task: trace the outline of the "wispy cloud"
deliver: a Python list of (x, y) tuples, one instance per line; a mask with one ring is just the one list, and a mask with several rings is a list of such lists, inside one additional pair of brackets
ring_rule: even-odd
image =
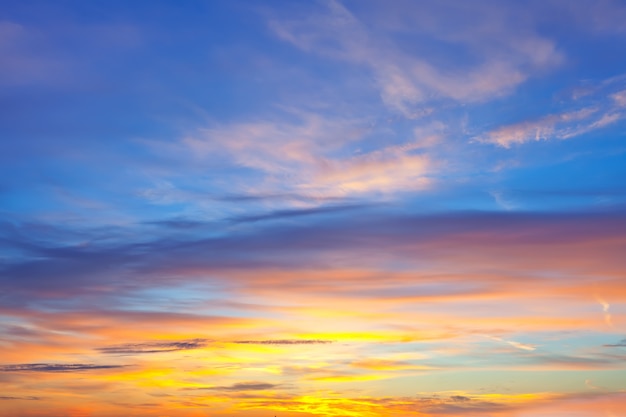
[(39, 363), (31, 363), (27, 364), (0, 365), (0, 372), (58, 372), (62, 373), (67, 372), (79, 372), (93, 370), (123, 368), (125, 365), (108, 365), (86, 364), (61, 364)]
[(370, 206), (371, 205), (357, 204), (345, 204), (347, 205), (324, 206), (302, 209), (291, 209), (279, 210), (267, 213), (252, 215), (245, 215), (228, 219), (235, 223), (243, 223), (263, 221), (274, 220), (287, 219), (296, 217), (320, 215), (338, 213), (342, 213), (347, 211), (356, 210), (360, 211)]
[(579, 108), (578, 98), (564, 104), (572, 108), (562, 112), (548, 115), (534, 120), (530, 120), (503, 126), (476, 137), (474, 139), (480, 142), (494, 144), (506, 148), (513, 146), (535, 141), (562, 140), (573, 138), (613, 125), (626, 117), (626, 113), (623, 109), (624, 105), (624, 90), (614, 92), (616, 81), (608, 81), (606, 86), (599, 87), (589, 92), (585, 103), (596, 101), (594, 105)]
[(196, 349), (200, 349), (204, 347), (209, 343), (209, 339), (191, 339), (183, 341), (162, 342), (130, 343), (112, 346), (96, 348), (98, 351), (108, 354), (133, 355), (137, 354), (158, 353), (172, 352), (179, 351)]
[(594, 390), (601, 389), (602, 389), (602, 387), (596, 386), (591, 379), (586, 379), (585, 381), (585, 385), (589, 388)]
[(32, 396), (0, 396), (0, 400), (19, 400), (34, 401), (38, 401), (42, 400), (42, 397)]
[[(334, 119), (323, 115), (300, 111), (285, 120), (235, 123), (231, 125), (202, 128), (184, 138), (181, 143), (193, 153), (195, 158), (210, 159), (221, 153), (237, 166), (243, 166), (261, 173), (261, 177), (253, 176), (247, 179), (249, 189), (251, 180), (258, 189), (273, 193), (286, 190), (310, 196), (340, 196), (345, 197), (367, 193), (386, 193), (422, 189), (429, 185), (429, 177), (436, 165), (424, 151), (421, 142), (393, 145), (366, 152), (355, 152), (354, 145), (365, 139), (370, 129), (357, 121)], [(278, 147), (282, 152), (275, 152)]]
[(611, 97), (615, 102), (617, 106), (622, 107), (626, 107), (626, 90), (621, 90), (611, 95)]
[(305, 345), (326, 344), (335, 343), (331, 340), (313, 339), (269, 339), (267, 340), (239, 340), (232, 342), (238, 344), (266, 345)]
[(548, 116), (536, 121), (523, 122), (519, 124), (505, 126), (490, 132), (484, 137), (478, 140), (485, 142), (496, 144), (501, 146), (507, 148), (514, 144), (519, 144), (531, 141), (535, 141), (546, 140), (554, 138), (563, 139), (576, 135), (594, 127), (594, 123), (599, 123), (599, 121), (594, 122), (584, 127), (572, 128), (572, 123), (588, 118), (599, 110), (595, 108), (588, 108), (577, 111)]
[[(490, 261), (494, 268), (499, 264), (503, 271), (533, 271), (545, 268), (565, 274), (594, 270), (609, 277), (615, 276), (623, 262), (614, 249), (622, 232), (623, 214), (619, 212), (549, 214), (545, 213), (473, 213), (421, 216), (392, 215), (373, 212), (368, 215), (318, 219), (306, 225), (269, 224), (257, 229), (243, 229), (226, 236), (199, 238), (193, 235), (171, 239), (167, 233), (148, 241), (128, 242), (95, 241), (90, 245), (56, 245), (43, 239), (39, 234), (15, 236), (5, 240), (5, 244), (25, 252), (25, 256), (3, 266), (0, 270), (3, 285), (13, 293), (15, 303), (22, 297), (33, 299), (67, 299), (67, 290), (83, 295), (97, 294), (103, 304), (123, 295), (102, 290), (101, 284), (120, 285), (126, 282), (132, 266), (133, 286), (124, 287), (129, 294), (148, 285), (154, 285), (154, 278), (158, 272), (160, 285), (169, 286), (195, 282), (197, 276), (241, 272), (238, 277), (253, 288), (265, 285), (259, 274), (253, 279), (242, 272), (261, 268), (273, 271), (297, 267), (294, 260), (306, 257), (311, 265), (323, 264), (327, 257), (342, 253), (346, 262), (352, 266), (378, 265), (388, 259), (405, 259), (405, 254), (419, 249), (424, 254), (428, 254), (429, 264), (451, 265), (461, 261), (468, 267), (486, 262), (486, 253), (499, 253), (498, 259)], [(232, 319), (184, 314), (126, 311), (113, 315), (103, 306), (103, 317), (122, 317), (129, 322), (151, 319), (174, 323), (184, 320), (191, 323), (209, 320), (223, 322)], [(319, 286), (319, 279), (295, 281), (288, 275), (270, 272), (267, 279), (274, 277), (275, 288)], [(586, 246), (587, 256), (567, 260), (565, 254)], [(342, 286), (342, 281), (329, 280), (325, 284)], [(611, 287), (615, 297), (624, 297), (618, 289)], [(354, 287), (355, 291), (368, 295), (364, 288)], [(499, 280), (484, 282), (489, 288)], [(382, 245), (390, 249), (384, 253), (378, 250)], [(459, 288), (441, 288), (454, 293)], [(406, 289), (400, 294), (410, 296)], [(551, 284), (544, 280), (537, 283)]]
[[(465, 102), (474, 102), (508, 93), (534, 73), (557, 65), (564, 59), (552, 41), (542, 37), (529, 26), (520, 25), (520, 19), (515, 18), (524, 10), (477, 2), (470, 7), (459, 3), (453, 3), (455, 7), (446, 8), (430, 3), (411, 4), (407, 2), (398, 7), (384, 7), (367, 15), (368, 21), (364, 22), (339, 1), (329, 1), (326, 10), (310, 12), (307, 17), (297, 20), (276, 18), (270, 23), (277, 36), (305, 51), (367, 67), (374, 73), (383, 103), (410, 118), (420, 113), (424, 103), (442, 98)], [(417, 46), (433, 41), (474, 52), (479, 58), (476, 63), (462, 65), (457, 62), (447, 62), (440, 66), (426, 54), (411, 54), (392, 40), (397, 32), (412, 35)], [(451, 13), (464, 14), (458, 22), (472, 22), (472, 24), (445, 24)], [(511, 30), (509, 23), (517, 30)]]
[(528, 351), (535, 351), (537, 347), (536, 346), (536, 345), (527, 344), (515, 341), (510, 340), (506, 340), (502, 338), (494, 336), (488, 336), (488, 338), (493, 340), (495, 341), (502, 342), (513, 347), (517, 349)]
[(553, 353), (545, 351), (536, 351), (518, 358), (521, 369), (556, 370), (603, 370), (621, 368), (625, 356), (618, 354), (613, 355), (609, 354), (599, 353), (595, 354), (591, 353), (575, 353), (569, 354), (557, 353)]
[(377, 359), (365, 359), (351, 362), (351, 366), (356, 368), (377, 371), (415, 371), (417, 370), (422, 371), (433, 370), (433, 367), (425, 365), (421, 365), (406, 361)]
[(254, 382), (246, 382), (236, 383), (232, 385), (226, 386), (217, 386), (197, 387), (189, 388), (189, 390), (210, 390), (219, 391), (234, 392), (257, 391), (272, 390), (278, 388), (280, 385), (269, 383), (252, 381)]
[(196, 414), (239, 417), (252, 414), (381, 417), (419, 414), (425, 416), (626, 415), (623, 387), (617, 375), (626, 368), (626, 343), (619, 332), (626, 318), (617, 312), (626, 301), (626, 226), (623, 125), (626, 118), (625, 33), (626, 6), (615, 0), (544, 1), (458, 0), (324, 0), (317, 2), (210, 2), (190, 6), (164, 0), (155, 8), (115, 1), (96, 6), (69, 0), (62, 2), (5, 2), (0, 28), (0, 134), (0, 275), (1, 415), (164, 415), (180, 417)]
[(596, 299), (601, 306), (602, 306), (602, 310), (604, 314), (604, 318), (605, 322), (609, 327), (613, 327), (612, 316), (610, 312), (610, 304), (607, 302), (602, 298), (597, 296)]

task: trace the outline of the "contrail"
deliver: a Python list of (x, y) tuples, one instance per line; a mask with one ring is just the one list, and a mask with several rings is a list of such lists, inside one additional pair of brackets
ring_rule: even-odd
[(492, 336), (484, 336), (486, 337), (492, 340), (493, 340), (505, 343), (518, 349), (529, 351), (533, 351), (537, 349), (535, 345), (526, 344), (514, 341), (508, 340), (503, 339), (503, 338)]

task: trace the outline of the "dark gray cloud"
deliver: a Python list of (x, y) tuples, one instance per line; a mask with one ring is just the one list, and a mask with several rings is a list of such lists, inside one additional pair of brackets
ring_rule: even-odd
[(271, 220), (278, 220), (288, 218), (319, 215), (326, 214), (338, 213), (355, 210), (362, 210), (373, 206), (372, 205), (358, 204), (351, 204), (349, 205), (344, 205), (324, 206), (306, 209), (300, 209), (278, 210), (266, 213), (234, 217), (229, 219), (231, 222), (238, 223), (253, 222)]
[(168, 219), (149, 221), (143, 223), (145, 224), (163, 227), (174, 229), (182, 229), (180, 230), (193, 229), (203, 227), (209, 224), (206, 222), (183, 218), (172, 218)]
[(165, 342), (130, 343), (98, 348), (96, 349), (102, 353), (128, 355), (171, 352), (198, 349), (206, 346), (210, 340), (206, 339), (192, 339), (183, 341)]
[(252, 381), (254, 382), (248, 382), (236, 383), (232, 385), (228, 386), (199, 387), (192, 388), (188, 388), (188, 390), (206, 390), (225, 391), (234, 392), (247, 391), (251, 391), (270, 390), (279, 387), (279, 385), (270, 383), (260, 382)]
[(27, 364), (0, 365), (0, 372), (79, 372), (83, 371), (107, 369), (121, 368), (125, 365), (108, 365), (86, 364), (60, 364), (38, 363), (31, 363)]
[(336, 202), (349, 200), (349, 198), (342, 196), (317, 196), (313, 197), (305, 194), (289, 193), (264, 193), (262, 194), (229, 194), (220, 196), (214, 198), (217, 200), (231, 202), (253, 202), (276, 201), (297, 201), (313, 203), (326, 202)]
[(457, 402), (463, 402), (472, 400), (469, 397), (465, 396), (457, 395), (453, 395), (455, 396), (451, 396), (450, 399)]
[(315, 339), (270, 339), (268, 340), (242, 340), (234, 341), (234, 343), (239, 344), (269, 345), (303, 345), (324, 344), (335, 343), (331, 340)]

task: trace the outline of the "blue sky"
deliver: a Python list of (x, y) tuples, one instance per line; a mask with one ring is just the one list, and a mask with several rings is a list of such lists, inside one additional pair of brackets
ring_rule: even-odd
[[(621, 22), (614, 21), (608, 4), (587, 16), (579, 8), (557, 3), (516, 5), (396, 4), (390, 8), (378, 3), (315, 3), (248, 2), (132, 3), (54, 5), (31, 3), (8, 6), (3, 27), (5, 65), (3, 136), (4, 169), (21, 175), (4, 175), (3, 187), (11, 209), (81, 215), (76, 199), (99, 205), (106, 217), (198, 217), (218, 219), (238, 210), (257, 212), (272, 207), (318, 206), (343, 199), (397, 202), (418, 201), (436, 209), (552, 210), (570, 207), (599, 208), (623, 203), (620, 136), (625, 84), (620, 71)], [(263, 204), (230, 204), (222, 199), (239, 195), (265, 197)]]
[[(0, 380), (8, 385), (0, 401), (0, 416), (45, 414), (115, 416), (130, 406), (137, 415), (250, 415), (260, 412), (297, 416), (388, 416), (411, 412), (428, 415), (547, 416), (570, 415), (612, 417), (623, 414), (626, 218), (626, 5), (620, 1), (338, 1), (0, 1), (0, 330), (6, 358), (0, 361)], [(87, 372), (94, 384), (79, 389)], [(28, 382), (32, 372), (42, 376), (41, 383)]]

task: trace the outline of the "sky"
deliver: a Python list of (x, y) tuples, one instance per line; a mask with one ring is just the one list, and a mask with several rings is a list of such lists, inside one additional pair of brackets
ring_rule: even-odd
[(0, 417), (616, 417), (626, 415), (626, 1), (616, 0), (306, 0), (170, 0), (0, 1)]

